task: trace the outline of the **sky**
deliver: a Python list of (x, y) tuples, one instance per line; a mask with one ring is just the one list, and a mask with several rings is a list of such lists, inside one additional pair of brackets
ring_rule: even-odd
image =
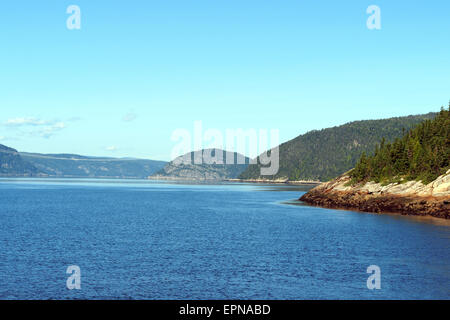
[[(450, 96), (450, 1), (378, 1), (204, 0), (90, 1), (80, 0), (15, 1), (0, 2), (0, 143), (22, 151), (48, 153), (73, 153), (93, 156), (134, 157), (170, 161), (175, 143), (171, 138), (176, 130), (183, 129), (193, 132), (195, 121), (201, 121), (203, 129), (216, 129), (223, 132), (228, 129), (278, 129), (281, 143), (308, 131), (339, 125), (356, 120), (385, 118), (438, 111), (442, 105), (447, 106)], [(71, 15), (66, 12), (68, 5), (76, 5), (81, 9), (80, 29), (68, 29), (66, 22)], [(371, 15), (365, 11), (371, 5), (379, 6), (381, 29), (369, 29), (365, 23)]]

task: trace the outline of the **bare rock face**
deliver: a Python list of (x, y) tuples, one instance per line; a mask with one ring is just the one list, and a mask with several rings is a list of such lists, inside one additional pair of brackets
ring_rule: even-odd
[(154, 175), (149, 177), (150, 179), (173, 180), (206, 181), (218, 181), (237, 178), (248, 166), (250, 159), (238, 153), (226, 151), (219, 149), (204, 149), (185, 154), (175, 159), (166, 165)]
[(436, 179), (436, 180), (432, 182), (432, 195), (435, 196), (448, 196), (450, 193), (450, 170), (448, 170), (446, 175), (441, 176)]
[(428, 215), (439, 218), (450, 219), (450, 170), (445, 174), (440, 176), (432, 182), (426, 185), (418, 181), (411, 181), (404, 183), (394, 183), (384, 186), (378, 183), (370, 182), (354, 186), (348, 185), (350, 178), (347, 173), (331, 181), (322, 184), (311, 190), (300, 198), (300, 200), (310, 204), (331, 208), (352, 209), (361, 211), (383, 213), (400, 213), (406, 215), (419, 215), (423, 216)]

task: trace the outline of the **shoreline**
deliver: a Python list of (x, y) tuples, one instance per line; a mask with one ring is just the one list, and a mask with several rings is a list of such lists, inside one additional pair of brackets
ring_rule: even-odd
[(357, 192), (353, 193), (349, 192), (336, 192), (325, 194), (321, 194), (310, 191), (298, 199), (313, 206), (335, 209), (347, 210), (364, 212), (382, 214), (397, 214), (409, 216), (426, 217), (448, 220), (450, 220), (450, 199), (447, 197), (419, 197), (391, 195), (375, 196)]
[(296, 181), (292, 181), (285, 179), (270, 180), (262, 179), (226, 179), (223, 181), (233, 182), (244, 183), (248, 183), (269, 184), (280, 184), (301, 185), (319, 185), (323, 182), (319, 181), (302, 180)]
[(418, 181), (411, 181), (403, 184), (393, 183), (386, 186), (372, 182), (352, 186), (348, 184), (351, 178), (345, 174), (331, 181), (317, 186), (297, 199), (311, 205), (334, 209), (354, 210), (358, 211), (376, 213), (391, 213), (412, 216), (427, 216), (442, 219), (450, 220), (450, 169), (448, 172), (427, 185), (425, 185)]
[(316, 186), (321, 184), (323, 182), (317, 181), (304, 180), (298, 181), (290, 181), (286, 179), (271, 180), (261, 179), (195, 179), (183, 177), (158, 176), (150, 176), (146, 179), (152, 180), (175, 181), (202, 182), (210, 183), (213, 182), (222, 182), (243, 183), (266, 184), (276, 184), (299, 185), (311, 185)]
[(437, 225), (446, 226), (450, 227), (450, 219), (441, 218), (429, 215), (424, 215), (406, 214), (398, 212), (392, 212), (390, 211), (380, 212), (362, 211), (357, 208), (343, 207), (329, 207), (321, 205), (316, 205), (296, 198), (295, 202), (298, 202), (294, 205), (302, 205), (317, 208), (329, 209), (334, 210), (340, 210), (358, 213), (360, 214), (383, 215), (400, 218), (406, 218), (416, 222), (425, 223), (429, 223)]

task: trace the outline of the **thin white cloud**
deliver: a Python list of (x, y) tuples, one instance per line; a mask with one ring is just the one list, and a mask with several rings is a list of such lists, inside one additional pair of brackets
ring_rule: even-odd
[(65, 128), (66, 128), (66, 126), (64, 122), (58, 122), (50, 126), (46, 126), (40, 129), (39, 132), (40, 136), (45, 138), (49, 138), (55, 134), (57, 132)]
[(45, 120), (37, 118), (29, 117), (18, 117), (9, 119), (2, 124), (12, 129), (17, 130), (16, 133), (17, 136), (37, 136), (48, 139), (56, 133), (62, 130), (67, 127), (65, 122), (57, 120)]
[(136, 119), (137, 118), (137, 114), (133, 113), (135, 112), (130, 112), (125, 115), (123, 115), (125, 116), (121, 119), (126, 122), (130, 122)]
[(110, 151), (116, 151), (118, 148), (115, 146), (109, 146), (105, 148), (107, 149), (105, 150)]
[(38, 126), (49, 125), (51, 122), (34, 118), (14, 118), (12, 119), (8, 119), (5, 123), (5, 125), (10, 126)]

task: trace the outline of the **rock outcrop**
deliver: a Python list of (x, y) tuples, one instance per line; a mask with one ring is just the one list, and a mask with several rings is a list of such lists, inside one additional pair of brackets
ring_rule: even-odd
[(438, 177), (437, 179), (426, 185), (419, 181), (411, 181), (403, 183), (392, 183), (387, 185), (383, 185), (379, 183), (370, 182), (353, 186), (349, 184), (351, 178), (346, 174), (326, 183), (321, 184), (302, 196), (300, 200), (310, 204), (324, 207), (342, 209), (349, 209), (361, 211), (380, 213), (399, 213), (405, 215), (416, 215), (425, 216), (427, 215), (439, 218), (450, 219), (450, 169), (445, 174)]
[(203, 150), (194, 151), (178, 157), (164, 166), (164, 168), (159, 171), (154, 175), (148, 177), (149, 179), (160, 180), (205, 181), (222, 181), (228, 179), (236, 179), (248, 166), (250, 159), (239, 153), (226, 151), (219, 149), (201, 149)]

